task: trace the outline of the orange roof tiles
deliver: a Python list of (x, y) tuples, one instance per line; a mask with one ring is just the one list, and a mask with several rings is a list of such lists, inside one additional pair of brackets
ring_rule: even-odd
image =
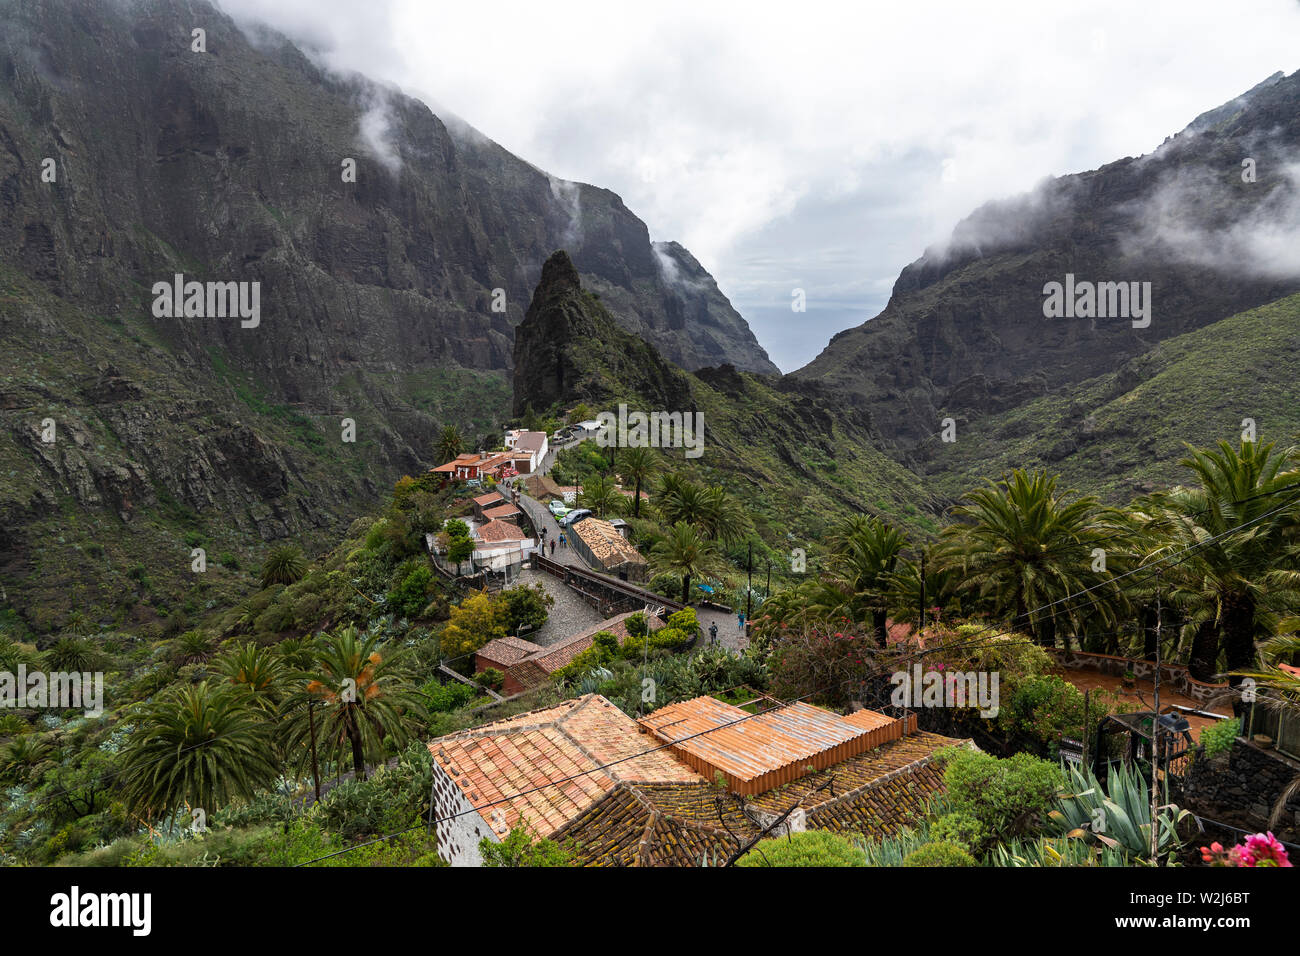
[(875, 728), (863, 726), (864, 717), (853, 723), (830, 711), (799, 702), (755, 716), (712, 697), (704, 696), (666, 706), (640, 719), (640, 725), (670, 744), (681, 759), (707, 777), (720, 773), (734, 792), (755, 795), (904, 735), (904, 722), (890, 719)]
[(483, 513), (484, 517), (490, 520), (494, 520), (506, 518), (515, 515), (521, 514), (521, 510), (514, 505), (509, 503), (504, 503), (500, 505), (484, 509)]
[(500, 492), (495, 491), (472, 499), (475, 504), (481, 507), (485, 507), (499, 501), (504, 502), (504, 498)]
[(513, 523), (497, 519), (489, 521), (475, 529), (474, 534), (480, 541), (489, 543), (531, 540), (518, 526)]
[(524, 640), (509, 636), (504, 638), (499, 638), (489, 641), (475, 652), (479, 659), (508, 666), (522, 660), (532, 654), (543, 649), (540, 645)]
[(697, 783), (702, 779), (663, 750), (653, 750), (654, 742), (638, 732), (635, 722), (598, 694), (588, 696), (432, 741), (428, 746), (436, 762), (499, 835), (522, 823), (538, 836), (548, 836), (598, 801), (620, 782)]

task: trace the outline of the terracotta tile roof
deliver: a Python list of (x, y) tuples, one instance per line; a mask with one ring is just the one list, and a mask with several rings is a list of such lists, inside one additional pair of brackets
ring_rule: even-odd
[(870, 730), (887, 725), (892, 722), (893, 718), (875, 711), (863, 709), (842, 717), (845, 722)]
[(542, 650), (541, 646), (531, 642), (513, 637), (506, 637), (491, 640), (484, 645), (476, 653), (477, 658), (506, 666), (516, 663), (537, 651)]
[(432, 741), (428, 745), (433, 757), (478, 812), (500, 834), (521, 823), (538, 836), (548, 836), (583, 812), (620, 783), (700, 783), (701, 779), (663, 750), (645, 753), (654, 743), (636, 730), (636, 723), (599, 695), (588, 696)]
[(815, 770), (846, 759), (903, 734), (902, 722), (891, 720), (874, 728), (863, 726), (864, 717), (852, 723), (830, 711), (799, 702), (754, 716), (741, 709), (706, 695), (666, 706), (640, 719), (639, 723), (664, 741), (677, 742), (673, 749), (681, 759), (709, 778), (720, 772), (737, 793), (758, 794)]
[(488, 543), (532, 540), (516, 524), (502, 520), (491, 520), (475, 528), (474, 534), (479, 540)]
[(569, 845), (579, 866), (697, 866), (707, 850), (711, 859), (725, 858), (758, 833), (734, 796), (702, 782), (676, 785), (620, 785), (561, 830), (553, 839)]
[[(878, 785), (893, 775), (927, 766), (937, 751), (947, 746), (962, 745), (966, 741), (926, 732), (914, 732), (901, 738), (887, 742), (862, 754), (807, 775), (782, 786), (749, 798), (749, 805), (759, 811), (778, 813), (795, 804), (811, 812), (823, 807), (830, 807), (866, 788)], [(834, 782), (825, 789), (821, 789), (829, 780)]]
[[(580, 654), (592, 646), (595, 634), (605, 631), (611, 632), (622, 646), (629, 636), (626, 626), (627, 619), (637, 612), (631, 611), (612, 617), (539, 650), (511, 668), (510, 675), (525, 688), (540, 686), (549, 680), (551, 674), (571, 663)], [(664, 622), (655, 616), (647, 616), (649, 630), (653, 632), (665, 626)]]
[(472, 499), (475, 505), (482, 507), (487, 507), (498, 501), (505, 501), (504, 497), (498, 492), (495, 491)]
[(514, 505), (509, 503), (505, 503), (498, 506), (484, 509), (483, 513), (484, 517), (490, 520), (495, 520), (505, 518), (523, 513)]
[(805, 809), (804, 826), (875, 839), (891, 836), (904, 826), (914, 825), (926, 815), (929, 800), (943, 791), (943, 777), (932, 761), (935, 750), (963, 741), (919, 732), (757, 797), (744, 798), (704, 783), (670, 785), (622, 784), (607, 793), (556, 833), (553, 839), (568, 844), (580, 866), (699, 866), (706, 850), (713, 861), (728, 856), (793, 807)]
[(570, 532), (580, 538), (595, 559), (607, 567), (625, 562), (645, 564), (646, 561), (632, 545), (628, 543), (614, 526), (608, 522), (593, 516), (585, 518), (569, 528)]

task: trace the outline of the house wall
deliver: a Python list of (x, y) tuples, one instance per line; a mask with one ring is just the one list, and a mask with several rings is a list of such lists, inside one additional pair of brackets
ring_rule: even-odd
[[(1214, 819), (1220, 819), (1227, 823), (1266, 830), (1272, 807), (1290, 781), (1300, 774), (1300, 762), (1272, 750), (1263, 750), (1239, 736), (1227, 755), (1208, 760), (1199, 754), (1183, 779), (1180, 805)], [(1280, 839), (1300, 843), (1300, 793), (1287, 803), (1275, 833)]]
[(435, 825), (439, 855), (452, 866), (478, 867), (484, 864), (479, 850), (479, 841), (485, 837), (499, 843), (500, 839), (467, 799), (435, 757), (432, 764)]

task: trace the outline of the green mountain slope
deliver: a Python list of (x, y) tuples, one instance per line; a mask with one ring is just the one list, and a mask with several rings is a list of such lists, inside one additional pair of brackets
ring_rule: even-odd
[(1300, 406), (1296, 402), (1300, 368), (1300, 295), (1293, 295), (1165, 341), (1146, 354), (1127, 360), (1115, 371), (1034, 399), (1000, 414), (956, 416), (957, 441), (945, 445), (937, 436), (917, 451), (928, 472), (927, 482), (936, 492), (953, 498), (985, 477), (995, 477), (1014, 467), (1044, 467), (1061, 473), (1069, 484), (1119, 502), (1142, 492), (1176, 483), (1186, 476), (1177, 462), (1184, 455), (1183, 442), (1208, 446), (1219, 440), (1240, 441), (1243, 419), (1254, 419), (1259, 439), (1288, 445), (1300, 437)]

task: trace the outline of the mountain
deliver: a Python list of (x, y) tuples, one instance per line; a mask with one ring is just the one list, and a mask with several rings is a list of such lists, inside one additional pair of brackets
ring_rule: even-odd
[(729, 365), (687, 372), (669, 361), (643, 340), (617, 327), (601, 296), (586, 287), (570, 258), (561, 250), (548, 259), (523, 321), (516, 331), (514, 393), (517, 412), (530, 404), (536, 411), (563, 410), (584, 402), (596, 412), (617, 412), (620, 403), (628, 405), (628, 412), (701, 414), (704, 439), (697, 458), (671, 448), (664, 449), (674, 468), (726, 486), (743, 500), (761, 535), (777, 548), (805, 547), (823, 539), (832, 524), (847, 513), (889, 513), (931, 528), (929, 497), (915, 475), (877, 450), (866, 416), (840, 406), (831, 391), (811, 382), (789, 390), (786, 381), (739, 370)]
[[(725, 363), (766, 374), (777, 373), (746, 324), (691, 255), (675, 243), (651, 243), (646, 226), (610, 190), (559, 180), (504, 150), (458, 120), (440, 118), (419, 102), (364, 79), (329, 74), (278, 34), (244, 29), (206, 3), (54, 0), (0, 6), (0, 470), (0, 567), (9, 600), (61, 618), (69, 608), (52, 596), (83, 585), (90, 604), (107, 619), (150, 615), (167, 605), (164, 586), (189, 587), (190, 539), (249, 561), (260, 542), (293, 537), (311, 546), (402, 473), (426, 467), (438, 429), (456, 423), (472, 442), (496, 434), (510, 411), (513, 338), (547, 254), (565, 247), (618, 326), (638, 334), (686, 370)], [(258, 319), (159, 315), (157, 286), (179, 275), (191, 283), (244, 283), (250, 305), (256, 282)], [(196, 52), (193, 29), (202, 28), (205, 50)]]
[[(932, 248), (901, 272), (883, 313), (834, 337), (817, 359), (792, 375), (795, 381), (823, 383), (868, 413), (888, 452), (918, 471), (943, 474), (967, 436), (981, 435), (960, 451), (961, 461), (998, 457), (1008, 445), (995, 442), (982, 424), (1053, 397), (1068, 402), (1084, 383), (1117, 372), (1164, 342), (1300, 291), (1300, 163), (1300, 74), (1277, 74), (1225, 106), (1204, 114), (1147, 156), (1118, 160), (1100, 169), (1045, 181), (1025, 196), (986, 204), (960, 223), (945, 246)], [(1150, 317), (1045, 317), (1046, 287), (1067, 282), (1150, 284)], [(950, 416), (957, 424), (956, 446), (940, 441), (941, 421)]]

